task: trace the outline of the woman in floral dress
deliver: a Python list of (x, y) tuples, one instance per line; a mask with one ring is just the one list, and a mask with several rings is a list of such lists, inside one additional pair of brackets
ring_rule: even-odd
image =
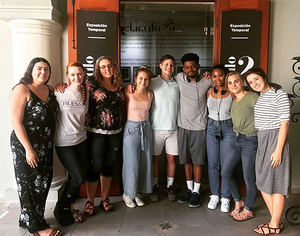
[(14, 87), (10, 96), (10, 108), (12, 125), (14, 130), (11, 135), (11, 148), (13, 155), (13, 160), (17, 185), (21, 208), (21, 213), (19, 219), (19, 226), (28, 228), (29, 232), (37, 236), (52, 235), (58, 236), (63, 234), (59, 230), (50, 228), (44, 217), (45, 206), (52, 179), (53, 165), (53, 144), (55, 125), (55, 117), (58, 105), (54, 95), (52, 91), (47, 84), (50, 78), (51, 70), (49, 62), (43, 58), (34, 58), (30, 63), (24, 75), (19, 84)]
[(121, 154), (121, 146), (123, 137), (122, 132), (122, 122), (121, 115), (124, 109), (124, 97), (121, 77), (119, 69), (114, 61), (108, 57), (103, 56), (98, 58), (95, 64), (94, 77), (88, 79), (86, 83), (90, 90), (90, 95), (88, 117), (88, 124), (87, 128), (88, 132), (88, 147), (90, 162), (87, 175), (87, 192), (88, 200), (85, 207), (85, 215), (92, 215), (95, 213), (94, 208), (94, 198), (98, 183), (99, 176), (100, 176), (101, 192), (101, 201), (100, 206), (106, 211), (112, 210), (112, 205), (109, 200), (108, 195), (109, 195), (113, 172), (114, 162), (117, 156)]

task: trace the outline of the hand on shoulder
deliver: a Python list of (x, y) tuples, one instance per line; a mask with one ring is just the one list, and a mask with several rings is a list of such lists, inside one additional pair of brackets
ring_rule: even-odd
[(55, 92), (58, 92), (63, 93), (67, 87), (67, 83), (61, 82), (60, 82), (57, 84), (56, 85), (54, 89)]

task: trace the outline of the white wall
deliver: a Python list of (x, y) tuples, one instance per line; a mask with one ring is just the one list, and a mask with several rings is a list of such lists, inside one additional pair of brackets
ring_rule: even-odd
[(1, 75), (0, 98), (1, 115), (0, 118), (0, 199), (4, 198), (4, 190), (5, 190), (15, 185), (14, 173), (12, 161), (12, 156), (10, 150), (10, 144), (9, 139), (11, 131), (11, 126), (9, 121), (8, 104), (8, 99), (9, 93), (13, 85), (13, 75), (12, 52), (12, 42), (10, 29), (6, 21), (0, 20), (0, 67)]
[[(284, 90), (291, 94), (292, 86), (296, 80), (292, 79), (296, 76), (292, 71), (293, 61), (290, 59), (295, 56), (300, 56), (300, 16), (299, 12), (300, 8), (300, 0), (271, 0), (270, 28), (269, 47), (269, 76), (273, 83), (274, 82), (282, 85)], [(289, 137), (290, 147), (290, 151), (292, 159), (292, 184), (293, 192), (300, 192), (300, 173), (299, 169), (300, 165), (300, 116), (298, 116), (299, 121), (296, 123), (290, 122)], [(300, 100), (298, 97), (292, 111), (296, 111), (300, 112)]]

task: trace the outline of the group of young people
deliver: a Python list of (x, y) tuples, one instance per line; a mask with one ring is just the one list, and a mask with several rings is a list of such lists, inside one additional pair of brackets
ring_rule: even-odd
[[(159, 201), (158, 171), (159, 158), (164, 152), (168, 162), (166, 186), (169, 200), (187, 203), (189, 207), (199, 207), (202, 169), (207, 160), (211, 194), (207, 208), (215, 210), (221, 201), (221, 212), (230, 212), (230, 197), (236, 202), (231, 215), (236, 221), (244, 221), (254, 217), (253, 209), (258, 188), (261, 192), (270, 213), (271, 218), (269, 222), (258, 226), (255, 230), (258, 234), (278, 234), (283, 228), (280, 218), (283, 211), (285, 196), (288, 196), (290, 188), (290, 162), (287, 138), (289, 115), (289, 104), (287, 95), (278, 85), (270, 83), (264, 71), (259, 68), (252, 68), (242, 76), (237, 72), (229, 72), (221, 65), (214, 66), (211, 73), (200, 74), (199, 56), (193, 53), (187, 53), (181, 59), (183, 66), (183, 72), (174, 75), (175, 59), (170, 55), (163, 56), (160, 61), (161, 74), (154, 78), (149, 68), (145, 66), (140, 67), (136, 72), (134, 79), (135, 84), (124, 89), (119, 68), (111, 58), (103, 56), (96, 60), (93, 77), (87, 78), (82, 64), (78, 62), (69, 63), (66, 70), (67, 84), (59, 84), (55, 90), (47, 84), (51, 74), (51, 67), (48, 61), (43, 58), (34, 58), (30, 63), (20, 83), (13, 88), (10, 99), (11, 119), (14, 131), (11, 136), (11, 146), (17, 183), (21, 206), (19, 225), (26, 228), (35, 235), (59, 236), (63, 233), (58, 229), (52, 229), (45, 220), (44, 215), (45, 205), (52, 178), (53, 146), (68, 175), (68, 180), (60, 187), (54, 214), (58, 222), (63, 226), (83, 221), (83, 216), (74, 206), (75, 200), (78, 196), (81, 184), (86, 181), (87, 197), (84, 214), (89, 217), (95, 214), (95, 195), (99, 180), (101, 188), (101, 198), (100, 207), (109, 212), (112, 208), (109, 196), (115, 159), (123, 153), (123, 163), (122, 174), (124, 193), (122, 197), (126, 206), (132, 208), (145, 205), (141, 194), (151, 193), (151, 201)], [(177, 199), (174, 187), (174, 180), (176, 165), (175, 159), (177, 155), (184, 166), (187, 190)], [(241, 161), (246, 190), (246, 201), (242, 200), (233, 176), (234, 169)], [(245, 90), (245, 79), (253, 91)]]

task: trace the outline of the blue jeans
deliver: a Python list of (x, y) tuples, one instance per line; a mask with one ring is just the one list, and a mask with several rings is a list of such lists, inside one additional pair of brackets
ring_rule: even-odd
[(236, 144), (236, 137), (233, 131), (233, 127), (232, 120), (228, 119), (220, 122), (220, 128), (222, 132), (222, 139), (216, 138), (215, 134), (217, 127), (217, 121), (209, 118), (208, 121), (206, 142), (207, 148), (208, 169), (210, 188), (213, 195), (219, 195), (219, 187), (220, 173), (222, 177), (221, 194), (223, 198), (229, 198), (231, 193), (234, 197), (239, 198), (238, 192), (236, 188), (232, 190), (230, 186), (234, 186), (232, 178), (232, 174), (234, 167), (233, 163), (238, 159), (238, 150)]
[[(256, 181), (255, 170), (255, 164), (257, 145), (257, 136), (248, 136), (240, 134), (236, 139), (237, 146), (240, 154), (240, 158), (242, 165), (243, 172), (243, 176), (246, 186), (246, 192), (245, 209), (249, 210), (251, 211), (254, 205), (256, 199), (257, 191)], [(233, 196), (235, 199), (235, 201), (239, 201), (238, 197), (237, 199)], [(234, 185), (233, 188), (234, 190)]]

